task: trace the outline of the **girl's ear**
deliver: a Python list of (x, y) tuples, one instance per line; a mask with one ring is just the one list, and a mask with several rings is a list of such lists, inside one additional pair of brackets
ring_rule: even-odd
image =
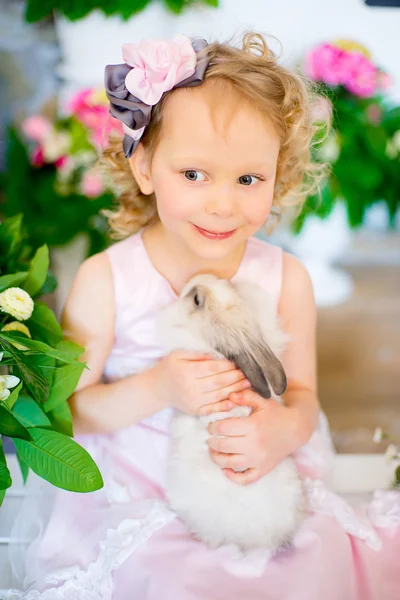
[(128, 159), (131, 170), (136, 181), (141, 191), (145, 195), (149, 195), (153, 193), (154, 189), (151, 177), (150, 161), (146, 151), (143, 145), (139, 143), (133, 155)]

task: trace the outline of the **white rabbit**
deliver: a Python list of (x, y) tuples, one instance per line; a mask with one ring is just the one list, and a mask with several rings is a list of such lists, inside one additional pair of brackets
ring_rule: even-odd
[[(224, 544), (234, 544), (245, 550), (263, 547), (274, 552), (288, 545), (305, 516), (305, 501), (302, 484), (292, 457), (285, 459), (271, 472), (255, 483), (248, 485), (240, 485), (229, 480), (211, 458), (206, 441), (209, 436), (207, 428), (210, 422), (232, 416), (249, 416), (251, 409), (237, 406), (228, 412), (218, 413), (205, 417), (192, 416), (177, 412), (173, 419), (170, 462), (167, 483), (167, 496), (171, 507), (186, 524), (192, 533), (211, 547), (218, 547)], [(278, 400), (286, 388), (286, 376), (281, 364), (275, 355), (282, 351), (287, 337), (279, 327), (276, 311), (271, 299), (260, 287), (246, 283), (234, 283), (209, 275), (197, 275), (188, 282), (177, 301), (162, 311), (159, 318), (159, 330), (163, 346), (166, 352), (178, 349), (212, 352), (220, 357), (224, 356), (236, 364), (261, 396)]]

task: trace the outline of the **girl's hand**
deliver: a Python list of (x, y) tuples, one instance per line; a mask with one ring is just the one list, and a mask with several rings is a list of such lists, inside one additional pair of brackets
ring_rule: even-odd
[(231, 393), (241, 391), (251, 386), (242, 373), (233, 363), (225, 359), (217, 359), (211, 355), (182, 351), (175, 351), (164, 357), (153, 369), (155, 392), (163, 406), (172, 406), (188, 414), (197, 415), (206, 415), (216, 412), (227, 411), (234, 407), (234, 402), (228, 399)]
[(249, 388), (241, 393), (234, 393), (229, 397), (238, 405), (249, 406), (254, 410), (248, 417), (236, 418), (229, 418), (211, 423), (208, 428), (211, 436), (208, 441), (212, 458), (216, 464), (222, 468), (226, 476), (233, 481), (240, 484), (247, 484), (255, 482), (273, 469), (279, 463), (302, 445), (298, 435), (299, 425), (299, 418), (298, 411), (292, 407), (286, 407), (273, 400), (266, 400)]

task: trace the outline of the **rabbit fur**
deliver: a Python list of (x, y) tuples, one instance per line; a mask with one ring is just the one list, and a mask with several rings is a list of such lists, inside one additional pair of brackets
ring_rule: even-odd
[[(226, 544), (234, 544), (244, 551), (256, 548), (264, 548), (274, 552), (288, 545), (305, 516), (305, 502), (302, 484), (292, 457), (288, 457), (257, 482), (247, 485), (240, 485), (228, 479), (220, 468), (211, 459), (206, 441), (209, 436), (207, 427), (210, 422), (231, 417), (241, 417), (250, 415), (251, 408), (238, 406), (227, 412), (216, 413), (206, 417), (192, 416), (176, 411), (172, 424), (171, 437), (171, 451), (167, 481), (167, 497), (171, 507), (186, 524), (195, 537), (214, 548)], [(266, 399), (271, 397), (278, 401), (286, 388), (286, 377), (282, 366), (277, 357), (283, 350), (288, 337), (279, 327), (276, 309), (269, 295), (258, 286), (246, 282), (234, 283), (206, 274), (194, 276), (186, 285), (177, 301), (162, 311), (158, 324), (161, 341), (165, 352), (181, 349), (212, 353), (219, 357), (225, 356), (239, 367), (257, 392)]]

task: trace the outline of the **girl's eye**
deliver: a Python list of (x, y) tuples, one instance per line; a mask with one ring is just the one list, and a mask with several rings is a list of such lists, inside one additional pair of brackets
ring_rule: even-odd
[(187, 170), (185, 171), (184, 172), (184, 176), (190, 181), (203, 181), (205, 180), (205, 176), (199, 171), (195, 170)]
[(261, 178), (254, 175), (244, 175), (240, 177), (239, 176), (238, 182), (242, 185), (250, 186), (260, 180), (261, 180)]

